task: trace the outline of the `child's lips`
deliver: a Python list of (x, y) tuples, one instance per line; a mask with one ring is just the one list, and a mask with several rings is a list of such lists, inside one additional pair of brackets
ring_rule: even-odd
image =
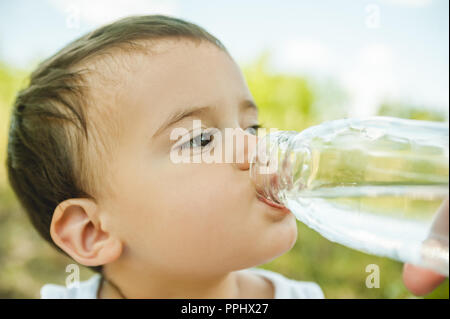
[(286, 213), (290, 213), (290, 210), (284, 206), (280, 204), (274, 202), (264, 197), (257, 193), (256, 195), (258, 199), (259, 200), (266, 204), (270, 206), (278, 209)]

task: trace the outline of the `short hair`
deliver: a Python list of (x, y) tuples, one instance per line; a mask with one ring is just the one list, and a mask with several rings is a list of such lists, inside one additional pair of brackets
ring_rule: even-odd
[[(90, 73), (78, 67), (91, 63), (116, 50), (133, 53), (144, 48), (138, 42), (169, 39), (189, 39), (195, 41), (208, 41), (228, 54), (223, 44), (216, 38), (198, 25), (173, 17), (161, 15), (128, 16), (127, 17), (99, 28), (73, 41), (52, 56), (40, 63), (35, 71), (31, 73), (28, 86), (18, 92), (12, 110), (9, 132), (6, 164), (9, 182), (18, 199), (38, 233), (61, 253), (68, 255), (54, 243), (50, 235), (50, 228), (53, 212), (60, 202), (70, 198), (90, 198), (94, 200), (102, 175), (102, 169), (101, 161), (110, 149), (104, 139), (106, 134), (100, 128), (99, 123), (88, 121), (87, 113), (93, 111), (90, 109), (88, 77)], [(102, 266), (88, 268), (101, 273)]]

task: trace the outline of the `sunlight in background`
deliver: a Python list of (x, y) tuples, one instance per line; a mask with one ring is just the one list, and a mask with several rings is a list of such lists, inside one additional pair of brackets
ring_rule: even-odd
[(177, 5), (176, 1), (168, 0), (149, 0), (151, 1), (141, 0), (113, 1), (103, 0), (79, 0), (75, 1), (71, 0), (49, 0), (49, 3), (57, 8), (62, 12), (70, 14), (77, 15), (80, 20), (93, 26), (96, 26), (109, 23), (119, 18), (131, 15), (156, 14), (160, 14), (175, 15), (177, 11)]
[[(2, 23), (2, 31), (14, 21), (26, 20), (28, 26), (37, 26), (24, 31), (8, 28), (7, 36), (3, 33), (1, 39), (1, 55), (10, 63), (21, 65), (32, 62), (31, 57), (37, 53), (45, 57), (76, 37), (100, 25), (128, 15), (158, 13), (178, 16), (200, 24), (223, 41), (238, 62), (245, 62), (255, 57), (264, 49), (272, 51), (272, 66), (274, 70), (336, 78), (350, 94), (350, 114), (355, 116), (374, 115), (377, 107), (385, 98), (402, 99), (444, 110), (448, 108), (448, 17), (443, 11), (448, 12), (448, 0), (392, 0), (370, 1), (324, 1), (317, 2), (301, 1), (277, 3), (268, 1), (247, 1), (245, 5), (236, 1), (195, 1), (183, 2), (174, 0), (164, 1), (159, 0), (93, 1), (50, 0), (39, 5), (41, 11), (54, 10), (59, 19), (40, 19), (41, 13), (29, 9), (37, 4), (23, 0), (0, 5), (13, 12)], [(45, 32), (46, 42), (30, 43), (29, 38), (51, 29), (55, 30), (55, 38)], [(311, 16), (316, 10), (325, 10), (318, 14)], [(69, 32), (61, 32), (65, 27)], [(377, 24), (370, 25), (371, 20)]]
[(337, 80), (349, 96), (349, 116), (373, 115), (384, 100), (400, 100), (444, 111), (448, 120), (449, 91), (448, 32), (448, 1), (442, 0), (306, 1), (285, 1), (281, 4), (273, 1), (201, 1), (157, 0), (97, 1), (49, 0), (39, 3), (35, 1), (21, 0), (0, 4), (0, 11), (9, 13), (1, 18), (0, 55), (7, 63), (19, 66), (30, 65), (53, 53), (70, 41), (100, 25), (128, 15), (157, 13), (172, 15), (195, 22), (214, 34), (222, 41), (241, 65), (256, 59), (265, 49), (271, 52), (270, 70)]

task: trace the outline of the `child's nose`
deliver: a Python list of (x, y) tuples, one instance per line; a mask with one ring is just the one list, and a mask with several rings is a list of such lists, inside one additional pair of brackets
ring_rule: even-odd
[(250, 166), (250, 162), (255, 151), (258, 140), (258, 136), (242, 131), (240, 138), (244, 139), (242, 144), (236, 143), (236, 148), (235, 152), (236, 156), (235, 164), (239, 169), (244, 170), (248, 170)]

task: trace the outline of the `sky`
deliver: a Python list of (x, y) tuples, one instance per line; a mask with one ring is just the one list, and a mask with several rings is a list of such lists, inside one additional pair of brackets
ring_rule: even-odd
[(305, 75), (315, 78), (331, 78), (336, 80), (350, 96), (351, 116), (367, 116), (375, 114), (377, 106), (386, 99), (397, 100), (441, 110), (448, 114), (449, 96), (449, 0), (315, 0), (285, 0), (281, 1), (255, 0), (230, 0), (224, 1), (208, 0), (117, 0), (113, 1), (101, 0), (0, 0), (0, 60), (14, 67), (29, 68), (75, 39), (99, 26), (125, 16), (135, 14), (166, 14), (181, 18), (200, 25), (221, 40), (238, 63), (242, 66), (255, 60), (263, 51), (268, 50), (272, 56), (270, 67), (271, 71)]

